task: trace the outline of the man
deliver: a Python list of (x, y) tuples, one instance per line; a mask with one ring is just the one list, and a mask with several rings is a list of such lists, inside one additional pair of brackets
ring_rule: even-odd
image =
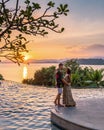
[(58, 93), (54, 102), (56, 104), (54, 105), (63, 106), (60, 102), (60, 100), (62, 93), (62, 88), (64, 87), (64, 83), (65, 84), (69, 85), (68, 84), (64, 79), (63, 72), (63, 64), (61, 63), (60, 62), (59, 67), (57, 70), (56, 75), (56, 84), (58, 91)]

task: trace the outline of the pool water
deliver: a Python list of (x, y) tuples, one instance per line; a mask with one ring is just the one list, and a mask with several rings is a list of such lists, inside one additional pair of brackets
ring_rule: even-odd
[[(60, 130), (54, 126), (51, 125), (50, 116), (50, 112), (53, 107), (54, 109), (53, 99), (54, 101), (55, 96), (57, 91), (56, 88), (51, 88), (41, 87), (29, 85), (25, 85), (18, 83), (17, 83), (10, 81), (1, 81), (0, 90), (0, 130), (43, 130)], [(102, 97), (104, 96), (104, 89), (74, 89), (72, 90), (73, 94), (73, 95), (76, 101), (80, 99), (90, 98)]]

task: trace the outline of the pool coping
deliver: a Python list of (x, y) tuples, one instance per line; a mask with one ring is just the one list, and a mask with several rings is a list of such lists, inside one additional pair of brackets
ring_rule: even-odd
[[(63, 107), (65, 108), (55, 106), (51, 111), (51, 122), (61, 128), (66, 130), (104, 130), (104, 122), (103, 124), (104, 118), (104, 114), (103, 110), (104, 108), (104, 104), (102, 110), (102, 112), (99, 106), (96, 108), (95, 109), (91, 116), (89, 112), (88, 114), (90, 108), (92, 108), (93, 111), (93, 107), (91, 106), (89, 107), (85, 105), (85, 104), (83, 105), (84, 100), (83, 102), (82, 100), (82, 106), (88, 107), (87, 109), (86, 107), (87, 111), (83, 110), (84, 108), (82, 109), (80, 109), (81, 107), (77, 106), (79, 107), (71, 108), (67, 108)], [(92, 105), (91, 104), (95, 103), (95, 100), (93, 99), (89, 100), (87, 100), (87, 102), (91, 102), (88, 104)], [(104, 99), (98, 99), (98, 105), (100, 105), (100, 102), (101, 104), (103, 100), (104, 102)], [(78, 103), (81, 102), (81, 101), (78, 101)], [(85, 111), (85, 115), (84, 113)], [(96, 115), (96, 119), (95, 116)], [(101, 122), (99, 121), (101, 120)], [(97, 99), (96, 100), (97, 102)], [(86, 99), (85, 101), (86, 102)], [(97, 113), (95, 114), (94, 113)], [(70, 117), (72, 118), (69, 118)], [(100, 122), (100, 125), (99, 123)], [(70, 129), (69, 128), (70, 126)]]

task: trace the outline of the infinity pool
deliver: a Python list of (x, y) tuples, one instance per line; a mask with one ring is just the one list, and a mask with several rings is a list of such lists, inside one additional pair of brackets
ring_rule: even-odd
[[(0, 130), (43, 130), (60, 130), (54, 126), (51, 125), (50, 118), (50, 111), (54, 106), (53, 101), (55, 97), (56, 93), (56, 89), (54, 88), (50, 88), (34, 86), (19, 84), (21, 83), (17, 83), (10, 81), (1, 81), (0, 90)], [(73, 95), (76, 101), (80, 99), (81, 100), (83, 100), (87, 98), (91, 98), (104, 97), (104, 89), (74, 89), (72, 90), (73, 94)]]

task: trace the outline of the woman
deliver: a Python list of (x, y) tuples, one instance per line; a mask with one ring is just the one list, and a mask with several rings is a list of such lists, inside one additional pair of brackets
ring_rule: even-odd
[(71, 70), (68, 68), (67, 67), (65, 78), (64, 78), (66, 81), (67, 82), (70, 84), (68, 85), (65, 84), (63, 90), (63, 105), (64, 103), (66, 107), (72, 107), (76, 106), (76, 103), (73, 98), (71, 90)]

